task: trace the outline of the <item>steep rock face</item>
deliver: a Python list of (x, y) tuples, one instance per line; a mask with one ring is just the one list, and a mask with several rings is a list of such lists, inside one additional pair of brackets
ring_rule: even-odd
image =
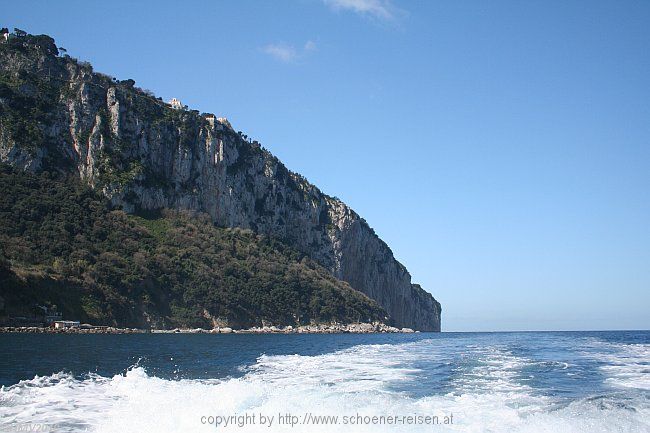
[(134, 87), (131, 80), (121, 81), (93, 72), (91, 66), (68, 57), (60, 57), (52, 40), (45, 36), (26, 36), (0, 44), (0, 160), (30, 171), (55, 170), (75, 173), (105, 194), (115, 206), (130, 212), (166, 208), (198, 210), (208, 213), (219, 226), (248, 228), (280, 238), (308, 254), (338, 278), (377, 301), (389, 314), (394, 325), (428, 331), (440, 331), (440, 304), (418, 285), (413, 284), (406, 268), (395, 259), (390, 249), (359, 215), (339, 200), (326, 195), (299, 175), (290, 171), (277, 159), (257, 143), (234, 131), (228, 123), (193, 110), (173, 109), (149, 93)]

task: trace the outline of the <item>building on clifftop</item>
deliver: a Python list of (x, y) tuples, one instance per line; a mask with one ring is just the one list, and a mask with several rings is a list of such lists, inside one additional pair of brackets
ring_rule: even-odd
[(176, 98), (172, 98), (169, 102), (169, 106), (170, 104), (172, 108), (177, 109), (183, 109), (183, 105), (181, 101)]

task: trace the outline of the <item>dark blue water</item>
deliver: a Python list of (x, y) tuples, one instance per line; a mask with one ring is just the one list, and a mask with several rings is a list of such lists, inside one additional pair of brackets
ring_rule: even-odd
[[(144, 367), (149, 374), (166, 379), (192, 378), (199, 379), (242, 376), (244, 367), (255, 363), (260, 355), (297, 355), (311, 356), (338, 351), (358, 345), (397, 344), (428, 340), (433, 345), (444, 346), (450, 362), (457, 366), (463, 364), (465, 348), (470, 343), (484, 346), (497, 345), (507, 348), (515, 355), (534, 358), (547, 364), (536, 365), (537, 380), (553, 381), (553, 362), (571, 362), (574, 357), (574, 349), (579, 349), (579, 342), (589, 339), (613, 343), (650, 345), (650, 331), (602, 331), (598, 332), (517, 332), (509, 333), (371, 334), (262, 335), (244, 334), (209, 335), (205, 334), (128, 334), (120, 335), (70, 334), (0, 334), (0, 385), (10, 385), (22, 380), (64, 371), (80, 377), (92, 371), (106, 377), (122, 373), (134, 365)], [(598, 382), (588, 379), (590, 375), (598, 376), (598, 363), (582, 359), (577, 373), (580, 380)], [(451, 363), (438, 366), (444, 376), (451, 372)], [(565, 388), (558, 383), (557, 392), (565, 392)]]
[(310, 335), (300, 334), (290, 335), (268, 334), (264, 335), (244, 334), (126, 334), (118, 335), (76, 334), (72, 335), (54, 334), (0, 334), (0, 347), (4, 354), (0, 360), (0, 385), (10, 385), (22, 380), (64, 371), (80, 377), (91, 371), (106, 377), (122, 373), (134, 365), (142, 366), (149, 374), (166, 379), (193, 378), (197, 379), (218, 378), (244, 375), (242, 367), (255, 363), (260, 355), (291, 355), (296, 354), (310, 356), (346, 349), (356, 345), (373, 344), (396, 344), (434, 338), (454, 338), (455, 334), (318, 334)]
[[(197, 430), (196, 417), (200, 410), (216, 412), (274, 411), (280, 407), (292, 411), (318, 410), (335, 413), (348, 409), (358, 411), (446, 411), (458, 413), (456, 431), (650, 431), (650, 331), (618, 331), (614, 332), (561, 332), (323, 335), (157, 334), (107, 335), (0, 334), (0, 384), (0, 414), (5, 416), (7, 427), (41, 420), (54, 410), (67, 421), (56, 425), (60, 431), (122, 431), (148, 419), (140, 429), (157, 431)], [(181, 417), (166, 420), (150, 408), (163, 407)], [(419, 425), (405, 431), (425, 429)]]

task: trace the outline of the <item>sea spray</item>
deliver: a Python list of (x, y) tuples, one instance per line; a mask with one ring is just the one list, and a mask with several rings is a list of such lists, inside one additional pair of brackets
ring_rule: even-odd
[[(197, 379), (187, 373), (188, 366), (199, 360), (189, 345), (210, 341), (196, 336), (184, 341), (183, 351), (162, 357), (153, 346), (140, 365), (113, 376), (64, 372), (35, 377), (0, 389), (0, 427), (5, 430), (32, 424), (56, 425), (56, 432), (194, 432), (220, 430), (243, 432), (260, 432), (260, 416), (273, 417), (263, 429), (270, 432), (333, 431), (332, 420), (306, 425), (285, 416), (283, 424), (278, 423), (278, 414), (301, 418), (305, 415), (338, 417), (336, 428), (345, 432), (447, 432), (646, 432), (650, 416), (650, 396), (646, 387), (648, 338), (639, 343), (624, 343), (625, 333), (612, 339), (571, 334), (530, 333), (526, 334), (462, 334), (395, 343), (396, 336), (381, 337), (391, 344), (364, 344), (315, 355), (296, 354), (264, 355), (244, 367), (241, 375)], [(311, 336), (302, 340), (237, 336), (228, 340), (235, 355), (238, 345), (255, 344), (259, 351), (269, 350), (268, 341), (299, 353), (341, 336)], [(440, 418), (436, 425), (341, 424), (344, 416), (353, 417), (357, 414), (370, 420), (374, 417), (430, 415)], [(156, 377), (154, 359), (170, 363), (186, 367), (185, 377)], [(218, 425), (201, 422), (201, 417), (256, 414), (256, 424), (241, 425), (242, 418), (223, 419)], [(226, 362), (228, 354), (222, 353), (208, 362)], [(443, 424), (442, 417), (453, 413), (453, 424)]]

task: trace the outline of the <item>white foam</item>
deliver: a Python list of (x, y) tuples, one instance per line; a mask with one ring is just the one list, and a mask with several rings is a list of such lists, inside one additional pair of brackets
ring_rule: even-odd
[(650, 345), (646, 344), (630, 344), (614, 343), (597, 340), (592, 340), (583, 352), (584, 355), (599, 361), (604, 364), (599, 367), (607, 378), (606, 382), (614, 387), (646, 390), (650, 390)]
[(469, 347), (466, 354), (473, 359), (466, 370), (457, 369), (453, 375), (452, 392), (442, 396), (432, 389), (427, 397), (414, 397), (404, 392), (407, 383), (419, 381), (428, 373), (417, 366), (425, 362), (441, 362), (441, 354), (427, 341), (400, 345), (369, 345), (317, 356), (261, 356), (243, 377), (224, 380), (166, 380), (149, 376), (143, 368), (135, 367), (125, 374), (108, 378), (91, 375), (81, 381), (63, 373), (32, 379), (0, 390), (0, 428), (39, 423), (56, 426), (56, 432), (91, 431), (101, 433), (192, 432), (213, 431), (216, 427), (200, 423), (201, 416), (252, 413), (275, 415), (288, 412), (298, 415), (308, 412), (327, 415), (400, 415), (417, 414), (442, 416), (454, 413), (454, 424), (450, 426), (299, 426), (292, 428), (275, 424), (270, 428), (255, 426), (227, 428), (233, 432), (384, 432), (424, 431), (445, 432), (645, 432), (649, 431), (650, 409), (646, 395), (626, 396), (625, 404), (611, 398), (583, 399), (564, 406), (559, 400), (540, 395), (520, 380), (521, 370), (534, 361), (519, 357), (500, 347)]

